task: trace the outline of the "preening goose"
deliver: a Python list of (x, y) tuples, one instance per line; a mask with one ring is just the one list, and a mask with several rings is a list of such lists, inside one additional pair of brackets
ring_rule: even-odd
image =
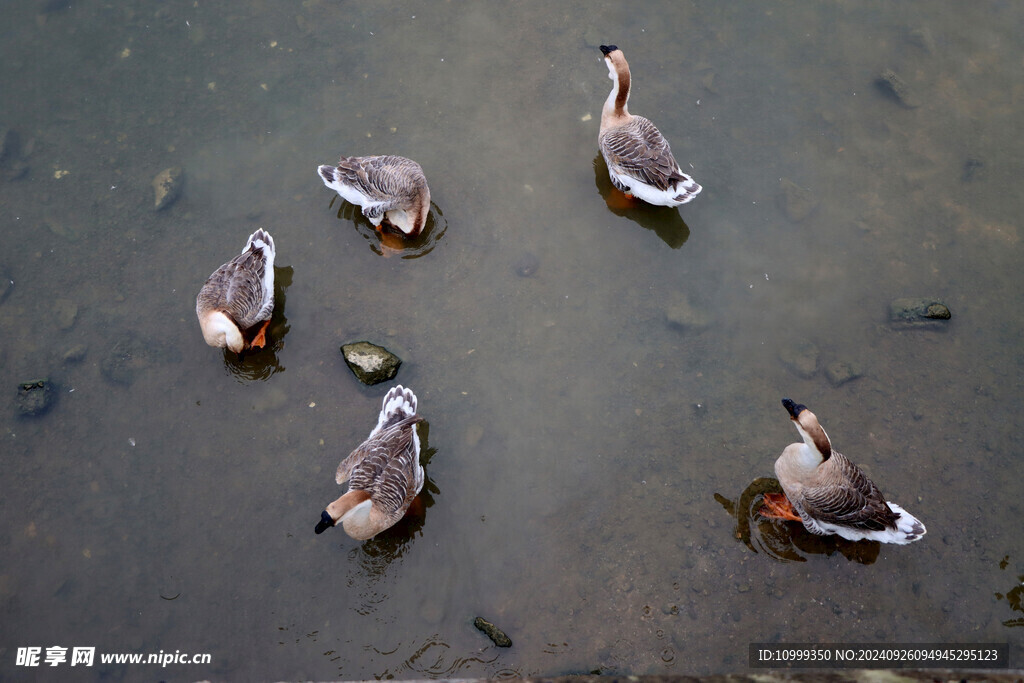
[(424, 228), (430, 209), (430, 193), (423, 170), (417, 162), (399, 156), (383, 155), (360, 157), (342, 157), (336, 166), (322, 165), (318, 167), (318, 172), (326, 186), (334, 190), (346, 201), (361, 206), (363, 215), (379, 230), (384, 219), (408, 237), (417, 236)]
[(315, 533), (319, 534), (340, 522), (348, 535), (357, 540), (366, 540), (391, 527), (403, 517), (424, 485), (425, 473), (419, 462), (420, 444), (415, 425), (423, 419), (417, 415), (417, 398), (411, 390), (398, 385), (390, 390), (384, 398), (377, 424), (365, 441), (341, 462), (336, 472), (336, 480), (339, 485), (347, 481), (349, 485), (346, 493), (328, 505), (315, 529)]
[[(206, 343), (214, 347), (226, 347), (237, 354), (250, 347), (262, 347), (266, 344), (265, 334), (274, 308), (274, 262), (276, 251), (274, 240), (268, 232), (260, 228), (250, 236), (244, 250), (237, 256), (214, 271), (206, 281), (196, 299), (196, 311)], [(249, 331), (258, 325), (259, 329), (252, 336)], [(252, 341), (245, 340), (248, 335)]]
[(606, 162), (613, 185), (619, 190), (654, 205), (675, 207), (691, 201), (703, 188), (683, 171), (673, 156), (668, 142), (649, 119), (628, 113), (627, 105), (631, 83), (630, 69), (621, 50), (615, 45), (602, 45), (601, 50), (614, 85), (603, 107), (599, 136), (599, 146)]
[(898, 505), (886, 501), (877, 487), (854, 463), (832, 448), (830, 440), (814, 414), (804, 406), (784, 397), (783, 402), (804, 442), (788, 445), (775, 463), (775, 473), (786, 495), (765, 494), (765, 506), (761, 511), (762, 516), (801, 521), (810, 532), (821, 535), (835, 534), (852, 541), (871, 540), (887, 543), (906, 544), (919, 539), (927, 532), (924, 525)]

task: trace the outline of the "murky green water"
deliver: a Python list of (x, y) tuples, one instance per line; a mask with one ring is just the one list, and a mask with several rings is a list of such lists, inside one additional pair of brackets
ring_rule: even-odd
[[(97, 647), (97, 661), (84, 678), (277, 679), (743, 671), (751, 641), (1022, 642), (1019, 603), (1005, 597), (1024, 575), (1021, 529), (1021, 233), (1023, 7), (1015, 3), (384, 3), (25, 2), (3, 7), (0, 123), (16, 132), (16, 145), (0, 163), (1, 274), (14, 283), (0, 305), (3, 466), (0, 667), (4, 678), (42, 675), (16, 663), (18, 647)], [(909, 547), (853, 548), (755, 524), (746, 545), (727, 509), (797, 436), (779, 402), (784, 395), (805, 403), (820, 416), (837, 449), (864, 465), (885, 492), (928, 524), (927, 538)], [(406, 360), (396, 380), (416, 390), (427, 425), (427, 514), (363, 545), (339, 532), (312, 534), (323, 506), (338, 495), (333, 469), (373, 426), (386, 387), (358, 387), (337, 347), (362, 338), (386, 345)], [(632, 111), (654, 119), (705, 191), (682, 210), (613, 213), (601, 197), (608, 184), (596, 147), (600, 108), (610, 86), (597, 44), (620, 45), (633, 67)], [(314, 169), (342, 154), (399, 153), (421, 162), (447, 229), (420, 259), (385, 258), (365, 222), (333, 206)], [(282, 299), (272, 350), (238, 363), (202, 343), (193, 297), (211, 271), (239, 251), (256, 226), (275, 235)], [(933, 295), (949, 305), (954, 318), (939, 329), (896, 329), (886, 320), (891, 299)], [(58, 383), (58, 401), (46, 415), (22, 419), (13, 405), (17, 382), (44, 375)], [(211, 653), (210, 665), (100, 665), (98, 653)], [(153, 213), (152, 177), (173, 164), (185, 168), (185, 192), (169, 210)], [(801, 377), (779, 358), (808, 342), (818, 349), (818, 369)], [(902, 76), (917, 107), (907, 107), (873, 83), (887, 67)], [(508, 632), (515, 645), (498, 650), (471, 623), (479, 614)], [(861, 366), (862, 377), (834, 387), (824, 369), (837, 361)], [(811, 214), (781, 201), (784, 179), (809, 192)], [(690, 308), (694, 325), (678, 327), (668, 317)]]

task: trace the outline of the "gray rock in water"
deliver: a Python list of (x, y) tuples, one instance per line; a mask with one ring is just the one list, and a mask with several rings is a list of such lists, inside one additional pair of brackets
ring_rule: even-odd
[(667, 322), (671, 326), (684, 331), (697, 331), (706, 328), (710, 323), (710, 316), (702, 310), (693, 307), (688, 298), (682, 294), (678, 294), (669, 301), (665, 310)]
[(524, 252), (519, 258), (514, 265), (514, 271), (521, 277), (531, 277), (535, 275), (539, 267), (540, 262), (537, 256), (530, 252)]
[(8, 158), (16, 153), (17, 142), (16, 135), (13, 130), (6, 126), (0, 126), (0, 164), (4, 163)]
[(890, 320), (895, 323), (900, 323), (914, 325), (938, 325), (951, 318), (951, 313), (946, 305), (934, 298), (922, 297), (895, 298), (890, 305)]
[(819, 349), (814, 343), (805, 341), (792, 344), (785, 344), (779, 352), (779, 359), (790, 371), (805, 379), (813, 377), (818, 371)]
[(829, 382), (836, 387), (858, 378), (862, 375), (862, 370), (858, 363), (843, 361), (834, 361), (826, 366), (825, 370), (825, 374)]
[(936, 44), (932, 33), (928, 27), (921, 27), (909, 31), (908, 38), (910, 43), (920, 48), (930, 55), (936, 53)]
[(788, 218), (794, 222), (800, 222), (806, 219), (816, 210), (818, 203), (811, 191), (801, 187), (787, 178), (781, 178), (779, 201), (780, 207)]
[(77, 344), (66, 350), (62, 357), (62, 361), (65, 363), (78, 363), (85, 359), (89, 348), (84, 344)]
[(476, 617), (474, 621), (474, 626), (485, 634), (493, 641), (496, 646), (506, 648), (511, 647), (512, 643), (511, 639), (501, 630), (493, 624), (480, 617)]
[(920, 101), (912, 89), (894, 70), (888, 68), (883, 70), (875, 82), (878, 87), (884, 92), (893, 97), (903, 105), (908, 108), (916, 108), (920, 106)]
[(400, 358), (384, 348), (365, 341), (361, 341), (341, 346), (341, 350), (348, 366), (360, 381), (368, 385), (373, 385), (390, 380), (395, 376), (402, 362)]
[(44, 378), (21, 383), (18, 386), (17, 404), (20, 414), (28, 416), (36, 416), (41, 415), (51, 408), (56, 398), (56, 391), (52, 383), (48, 379)]
[(54, 314), (59, 328), (62, 330), (68, 330), (72, 328), (76, 321), (78, 313), (78, 306), (70, 300), (61, 298), (54, 301), (52, 305)]
[(13, 280), (2, 271), (0, 271), (0, 304), (4, 301), (13, 289), (14, 285)]
[(176, 166), (164, 170), (157, 174), (152, 183), (154, 191), (154, 211), (160, 211), (168, 207), (180, 196), (184, 181), (183, 169)]
[(21, 144), (18, 135), (10, 128), (3, 125), (0, 129), (0, 177), (4, 180), (13, 180), (23, 177), (28, 171), (28, 165), (24, 158), (28, 150)]
[(116, 339), (107, 354), (100, 362), (100, 374), (111, 383), (128, 386), (134, 382), (138, 373), (158, 362), (180, 362), (180, 350), (154, 338), (146, 338), (133, 331), (128, 331)]

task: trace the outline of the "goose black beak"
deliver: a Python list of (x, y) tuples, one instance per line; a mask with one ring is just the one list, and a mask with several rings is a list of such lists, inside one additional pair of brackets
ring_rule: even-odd
[(601, 45), (600, 48), (601, 52), (606, 56), (612, 52), (619, 49), (616, 45)]
[(327, 529), (334, 526), (335, 522), (325, 509), (321, 514), (321, 521), (315, 526), (315, 534), (321, 534)]
[(782, 404), (790, 414), (791, 418), (795, 420), (802, 411), (807, 410), (806, 406), (801, 404), (797, 404), (789, 398), (782, 398)]

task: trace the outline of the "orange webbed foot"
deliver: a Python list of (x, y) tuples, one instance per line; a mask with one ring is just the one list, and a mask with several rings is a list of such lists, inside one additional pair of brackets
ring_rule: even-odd
[(400, 253), (405, 249), (405, 241), (401, 234), (397, 234), (391, 231), (382, 231), (379, 235), (383, 254), (385, 257)]
[(637, 204), (637, 201), (632, 194), (625, 193), (613, 187), (606, 198), (606, 204), (610, 209), (619, 210), (634, 208)]
[(781, 519), (789, 521), (802, 521), (802, 518), (798, 515), (790, 502), (784, 494), (780, 493), (766, 493), (762, 496), (764, 505), (760, 508), (759, 513), (763, 517), (775, 519)]
[(266, 344), (266, 332), (270, 324), (270, 320), (268, 320), (263, 322), (249, 346), (252, 348), (263, 348)]

